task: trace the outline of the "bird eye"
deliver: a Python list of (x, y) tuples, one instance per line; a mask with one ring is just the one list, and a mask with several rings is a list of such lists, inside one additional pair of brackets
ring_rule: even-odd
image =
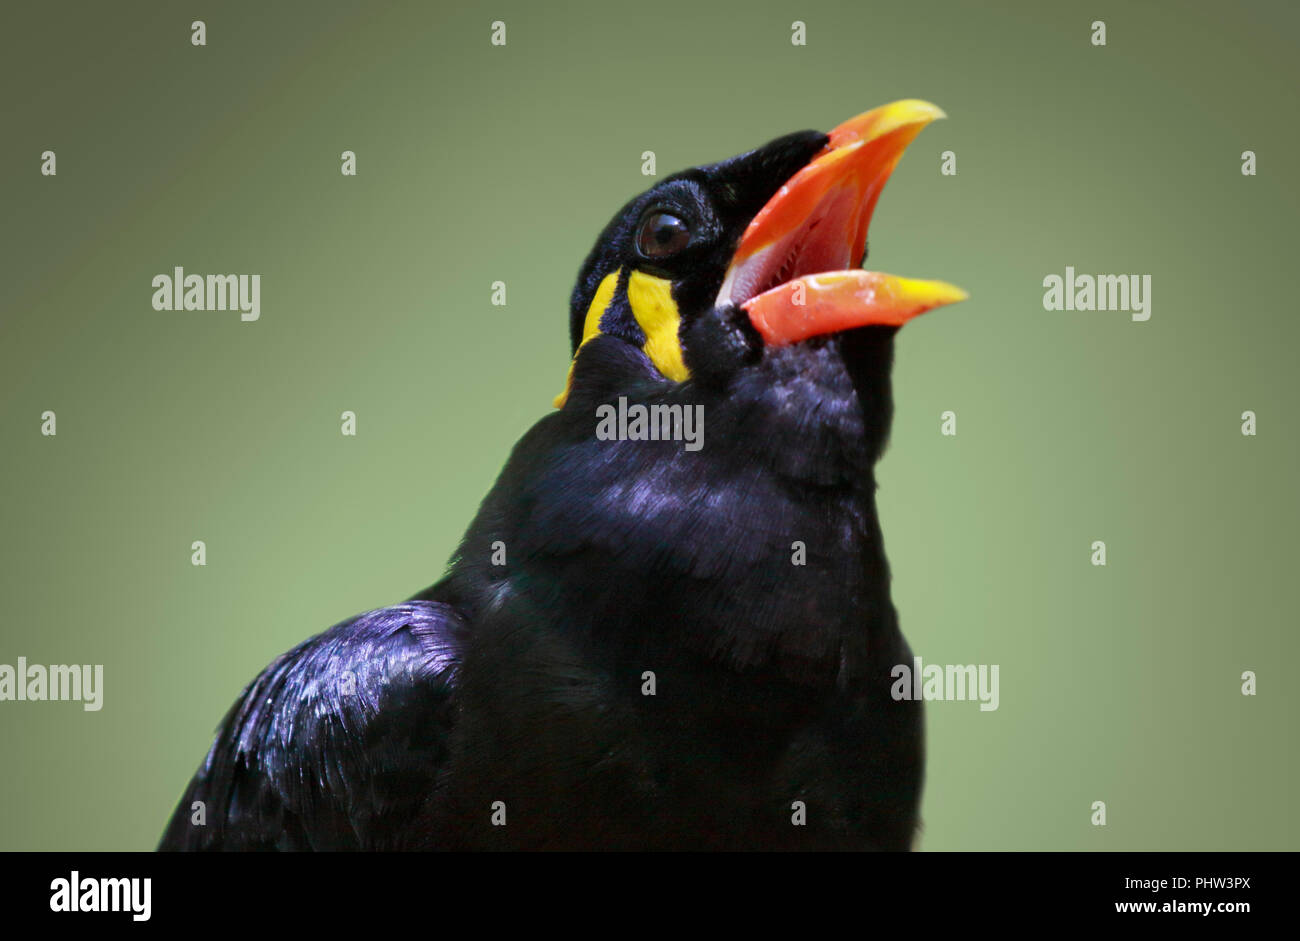
[(642, 255), (649, 258), (661, 258), (678, 253), (688, 245), (691, 235), (688, 225), (679, 217), (663, 211), (655, 211), (646, 216), (642, 223), (637, 239), (637, 247)]

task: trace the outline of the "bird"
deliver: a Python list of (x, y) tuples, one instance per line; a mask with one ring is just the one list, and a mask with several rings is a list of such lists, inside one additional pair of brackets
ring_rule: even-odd
[[(922, 703), (896, 693), (893, 668), (913, 661), (892, 600), (876, 496), (875, 465), (886, 447), (893, 409), (890, 377), (896, 332), (915, 315), (968, 296), (951, 284), (864, 271), (868, 226), (882, 188), (913, 138), (944, 113), (932, 103), (909, 98), (872, 109), (826, 131), (793, 132), (734, 157), (669, 175), (626, 203), (604, 228), (580, 269), (569, 303), (572, 358), (555, 406), (519, 439), (438, 582), (405, 601), (342, 622), (274, 660), (234, 702), (158, 844), (162, 851), (623, 850), (910, 850), (916, 844), (925, 760)], [(633, 418), (599, 427), (615, 406)]]

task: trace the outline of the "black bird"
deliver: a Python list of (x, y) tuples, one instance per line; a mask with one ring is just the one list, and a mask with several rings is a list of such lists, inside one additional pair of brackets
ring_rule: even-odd
[(672, 175), (628, 203), (606, 227), (583, 265), (570, 303), (574, 359), (558, 407), (523, 436), (477, 514), (442, 580), (410, 600), (339, 624), (272, 662), (234, 704), (166, 829), (160, 849), (908, 849), (916, 828), (923, 767), (921, 704), (892, 698), (892, 667), (913, 662), (898, 626), (874, 498), (874, 464), (885, 446), (892, 410), (889, 374), (896, 328), (916, 313), (966, 297), (956, 287), (859, 271), (874, 201), (908, 143), (942, 111), (911, 99), (869, 111), (829, 133), (797, 132), (735, 158)]

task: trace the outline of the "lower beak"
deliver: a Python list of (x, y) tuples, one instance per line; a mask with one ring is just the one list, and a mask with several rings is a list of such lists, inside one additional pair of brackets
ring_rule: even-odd
[(855, 269), (864, 256), (870, 219), (880, 192), (907, 146), (927, 124), (945, 115), (935, 105), (917, 100), (902, 100), (862, 114), (834, 128), (823, 151), (790, 178), (754, 217), (742, 237), (722, 286), (718, 302), (742, 306), (768, 345), (780, 345), (871, 324), (898, 326), (920, 313), (968, 297), (963, 291), (943, 282), (907, 279)]

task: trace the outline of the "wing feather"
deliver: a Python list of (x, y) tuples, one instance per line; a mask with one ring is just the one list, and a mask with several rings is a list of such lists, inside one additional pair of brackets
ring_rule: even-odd
[(451, 696), (458, 663), (462, 622), (450, 605), (426, 601), (411, 601), (367, 613), (335, 626), (275, 660), (249, 685), (225, 717), (208, 754), (179, 803), (159, 848), (163, 850), (377, 850), (402, 848), (417, 828), (412, 827), (432, 798), (446, 754), (452, 722)]

